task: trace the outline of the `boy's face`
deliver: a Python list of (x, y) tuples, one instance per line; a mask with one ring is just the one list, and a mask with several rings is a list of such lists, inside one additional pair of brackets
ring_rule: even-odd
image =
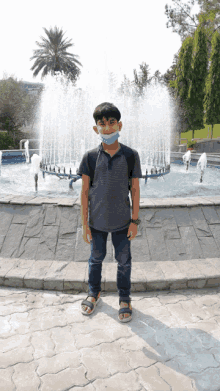
[(97, 126), (93, 126), (94, 131), (98, 134), (99, 134), (99, 130), (101, 134), (109, 134), (113, 133), (117, 131), (121, 131), (122, 125), (122, 121), (118, 122), (115, 118), (111, 117), (110, 117), (108, 121), (107, 120), (104, 116), (102, 119), (97, 121)]

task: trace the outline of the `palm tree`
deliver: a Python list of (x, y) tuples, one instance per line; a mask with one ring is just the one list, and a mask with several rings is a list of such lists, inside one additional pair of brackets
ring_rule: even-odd
[(32, 77), (36, 77), (43, 67), (43, 72), (41, 76), (41, 80), (49, 73), (54, 74), (59, 71), (63, 71), (66, 76), (74, 83), (76, 82), (77, 78), (81, 72), (79, 68), (76, 64), (83, 65), (75, 58), (80, 56), (65, 52), (67, 48), (73, 46), (74, 44), (67, 42), (63, 41), (63, 32), (61, 28), (60, 32), (55, 25), (54, 31), (52, 28), (48, 31), (45, 27), (44, 30), (47, 35), (49, 39), (48, 40), (41, 36), (43, 43), (35, 43), (43, 49), (38, 50), (34, 50), (34, 55), (29, 59), (31, 60), (37, 58), (31, 70), (35, 70)]

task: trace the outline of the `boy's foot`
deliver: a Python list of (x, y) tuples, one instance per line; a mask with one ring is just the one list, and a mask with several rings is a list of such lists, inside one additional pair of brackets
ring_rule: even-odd
[[(120, 304), (120, 309), (123, 308), (130, 308), (131, 311), (132, 309), (131, 303), (127, 304), (129, 303), (127, 303), (122, 301)], [(119, 317), (121, 321), (123, 318), (131, 318), (131, 314), (129, 313), (123, 313), (125, 314), (120, 314)]]
[[(95, 298), (90, 296), (89, 297), (88, 296), (86, 300), (92, 303), (95, 303), (100, 297), (101, 293), (100, 291), (98, 295), (96, 300)], [(94, 310), (89, 307), (90, 306), (82, 305), (81, 305), (82, 310), (86, 312), (88, 314), (89, 314)]]

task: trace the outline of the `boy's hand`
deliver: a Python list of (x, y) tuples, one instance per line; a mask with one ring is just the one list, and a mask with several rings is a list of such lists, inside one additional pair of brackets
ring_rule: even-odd
[(137, 233), (137, 225), (135, 223), (131, 223), (128, 229), (127, 237), (131, 237), (128, 239), (129, 241), (134, 239), (136, 237)]
[(83, 225), (83, 238), (86, 243), (90, 244), (92, 240), (92, 237), (90, 228), (89, 227), (87, 223), (84, 227)]

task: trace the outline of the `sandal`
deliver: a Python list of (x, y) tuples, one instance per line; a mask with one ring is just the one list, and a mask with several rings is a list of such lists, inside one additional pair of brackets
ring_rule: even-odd
[[(119, 311), (118, 317), (119, 321), (124, 323), (127, 322), (131, 321), (132, 319), (132, 307), (130, 302), (128, 303), (122, 301), (124, 300), (120, 300), (119, 306), (121, 303), (121, 302), (125, 303), (130, 306), (125, 308), (120, 308)], [(128, 317), (123, 317), (121, 320), (120, 318), (120, 314), (126, 314), (124, 313), (128, 313), (131, 315)]]
[[(96, 306), (100, 299), (101, 292), (100, 291), (96, 297), (94, 296), (89, 295), (86, 299), (82, 301), (81, 305), (81, 310), (82, 314), (87, 315), (91, 315), (94, 311)], [(91, 302), (87, 300), (90, 296), (91, 297), (95, 298), (95, 302)], [(85, 311), (82, 307), (83, 306), (91, 307), (90, 308), (91, 310), (92, 311), (88, 313), (88, 307)]]

